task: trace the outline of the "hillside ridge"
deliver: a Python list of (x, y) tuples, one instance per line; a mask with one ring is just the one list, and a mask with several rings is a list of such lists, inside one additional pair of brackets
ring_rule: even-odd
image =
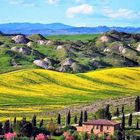
[[(83, 105), (87, 104), (92, 103), (99, 100), (113, 99), (130, 96), (135, 96), (139, 95), (140, 91), (140, 86), (139, 88), (140, 80), (140, 67), (134, 68), (128, 67), (130, 68), (115, 68), (102, 70), (76, 74), (62, 73), (54, 71), (39, 69), (21, 70), (3, 74), (0, 74), (0, 99), (1, 101), (0, 106), (2, 110), (10, 108), (14, 111), (14, 115), (18, 115), (17, 104), (20, 110), (24, 110), (29, 116), (33, 113), (37, 113), (48, 112), (54, 110), (61, 110), (68, 106)], [(29, 108), (35, 110), (32, 112), (30, 112)], [(9, 113), (11, 118), (12, 114)], [(7, 114), (2, 115), (8, 115)]]

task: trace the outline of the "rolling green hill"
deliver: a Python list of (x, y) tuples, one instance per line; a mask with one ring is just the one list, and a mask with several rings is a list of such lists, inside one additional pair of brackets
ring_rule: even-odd
[(82, 34), (78, 35), (57, 35), (49, 36), (45, 37), (48, 39), (57, 40), (64, 40), (62, 41), (67, 40), (75, 41), (74, 40), (76, 41), (77, 40), (85, 41), (89, 40), (93, 40), (98, 37), (102, 35), (99, 34)]
[(15, 116), (25, 116), (23, 115), (29, 116), (34, 114), (34, 113), (45, 117), (45, 113), (54, 110), (62, 109), (68, 106), (84, 104), (96, 101), (101, 99), (116, 98), (122, 96), (128, 96), (139, 95), (140, 91), (140, 68), (138, 67), (136, 68), (119, 68), (99, 70), (86, 73), (73, 74), (63, 73), (53, 71), (38, 69), (34, 69), (20, 70), (12, 72), (6, 73), (0, 75), (0, 114), (3, 118)]

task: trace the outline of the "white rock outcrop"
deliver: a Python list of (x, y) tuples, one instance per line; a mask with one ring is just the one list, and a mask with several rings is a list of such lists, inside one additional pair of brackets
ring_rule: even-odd
[(16, 44), (26, 44), (30, 41), (24, 36), (26, 35), (18, 35), (13, 37), (12, 36), (12, 40), (14, 40)]
[(104, 43), (106, 43), (110, 40), (109, 39), (106, 35), (102, 35), (104, 36), (100, 37), (100, 41)]
[(140, 51), (140, 43), (139, 43), (137, 48), (136, 49), (139, 53)]
[(49, 67), (49, 65), (46, 61), (42, 60), (35, 60), (33, 63), (37, 66), (42, 67), (40, 68), (48, 69)]

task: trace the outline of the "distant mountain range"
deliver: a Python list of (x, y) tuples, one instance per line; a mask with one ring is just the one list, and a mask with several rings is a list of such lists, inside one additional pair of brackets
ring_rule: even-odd
[(113, 30), (124, 32), (131, 33), (140, 33), (140, 27), (109, 27), (105, 26), (89, 27), (76, 27), (67, 25), (60, 23), (45, 24), (35, 23), (7, 23), (5, 24), (0, 24), (0, 31), (7, 34), (17, 34), (19, 33), (28, 35), (33, 34), (51, 35), (66, 34), (98, 34), (106, 32)]

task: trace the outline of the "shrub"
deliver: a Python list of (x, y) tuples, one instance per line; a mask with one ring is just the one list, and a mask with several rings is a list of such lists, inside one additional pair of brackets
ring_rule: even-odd
[(73, 131), (75, 132), (71, 135), (73, 136), (75, 140), (81, 140), (81, 137), (77, 131)]
[(78, 129), (74, 126), (67, 126), (63, 128), (64, 131), (73, 130), (74, 131)]
[(96, 115), (96, 119), (104, 119), (104, 109), (100, 109), (94, 114)]

